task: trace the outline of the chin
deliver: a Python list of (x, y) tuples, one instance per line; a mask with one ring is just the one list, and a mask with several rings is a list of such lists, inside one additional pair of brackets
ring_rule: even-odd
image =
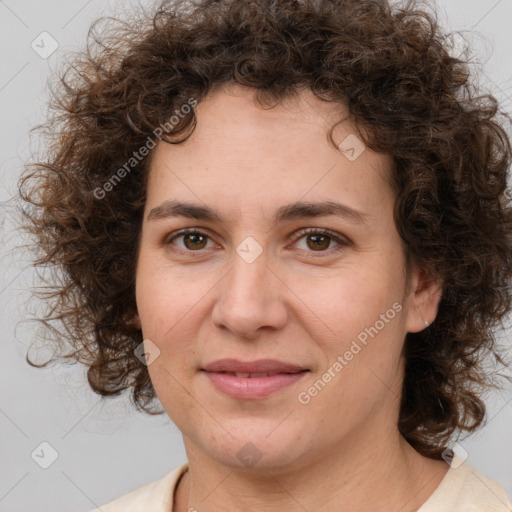
[(201, 439), (196, 444), (212, 459), (224, 465), (237, 470), (245, 469), (270, 471), (278, 469), (289, 468), (295, 464), (299, 466), (304, 463), (299, 461), (300, 455), (297, 451), (297, 447), (306, 445), (299, 441), (305, 437), (292, 433), (277, 421), (256, 421), (249, 419), (253, 425), (242, 425), (238, 424), (236, 429), (229, 427), (229, 423), (219, 422), (227, 429), (213, 432), (205, 440), (203, 431), (200, 435)]

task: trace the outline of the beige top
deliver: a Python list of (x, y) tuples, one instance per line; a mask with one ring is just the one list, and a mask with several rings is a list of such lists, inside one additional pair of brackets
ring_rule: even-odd
[[(512, 512), (512, 506), (504, 489), (497, 483), (489, 479), (454, 455), (450, 468), (441, 482), (429, 499), (416, 512)], [(147, 484), (126, 494), (91, 512), (172, 512), (174, 493), (178, 481), (188, 468), (188, 462), (176, 468), (160, 479)]]

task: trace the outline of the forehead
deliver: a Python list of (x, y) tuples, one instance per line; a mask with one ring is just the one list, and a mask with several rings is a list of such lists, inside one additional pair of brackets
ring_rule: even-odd
[[(322, 102), (309, 91), (301, 91), (297, 96), (286, 98), (271, 108), (259, 105), (254, 89), (238, 86), (230, 86), (217, 89), (196, 107), (197, 125), (189, 139), (179, 144), (159, 143), (154, 151), (149, 171), (148, 202), (153, 204), (178, 195), (182, 198), (209, 203), (218, 202), (220, 197), (240, 206), (256, 201), (263, 212), (269, 202), (276, 201), (285, 204), (302, 199), (311, 200), (316, 197), (325, 200), (333, 199), (332, 195), (352, 193), (353, 200), (372, 193), (382, 195), (383, 185), (388, 187), (391, 158), (374, 153), (364, 146), (345, 106), (339, 103)], [(335, 125), (333, 137), (336, 144), (342, 143), (343, 150), (352, 145), (357, 158), (349, 158), (328, 141), (329, 129)]]

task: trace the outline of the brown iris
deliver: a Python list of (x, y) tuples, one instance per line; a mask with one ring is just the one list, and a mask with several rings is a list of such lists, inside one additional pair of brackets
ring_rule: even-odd
[[(330, 241), (330, 237), (326, 235), (309, 235), (308, 238), (308, 246), (313, 249), (327, 249), (329, 245)], [(313, 240), (313, 246), (309, 245), (309, 240)], [(323, 243), (319, 241), (319, 239), (323, 239)]]
[[(204, 245), (199, 246), (199, 244), (206, 244), (206, 236), (199, 233), (190, 233), (183, 235), (184, 245), (189, 249), (200, 249), (204, 248)], [(191, 241), (191, 245), (189, 247), (189, 243), (187, 243)]]

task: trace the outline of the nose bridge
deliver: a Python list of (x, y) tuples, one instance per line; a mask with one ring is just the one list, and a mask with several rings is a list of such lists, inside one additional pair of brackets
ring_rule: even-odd
[(249, 337), (262, 326), (280, 328), (286, 320), (286, 310), (281, 298), (280, 282), (269, 268), (269, 260), (266, 253), (255, 245), (250, 239), (247, 243), (242, 242), (232, 256), (231, 267), (224, 279), (213, 312), (213, 320), (217, 326), (223, 326), (236, 333), (245, 337)]
[[(228, 279), (230, 283), (226, 290), (231, 298), (237, 299), (243, 301), (249, 300), (254, 303), (259, 300), (258, 295), (262, 295), (266, 293), (266, 286), (268, 286), (268, 276), (267, 259), (262, 256), (258, 257), (254, 262), (247, 262), (237, 254), (233, 256), (232, 264)], [(266, 281), (266, 285), (262, 284)]]

